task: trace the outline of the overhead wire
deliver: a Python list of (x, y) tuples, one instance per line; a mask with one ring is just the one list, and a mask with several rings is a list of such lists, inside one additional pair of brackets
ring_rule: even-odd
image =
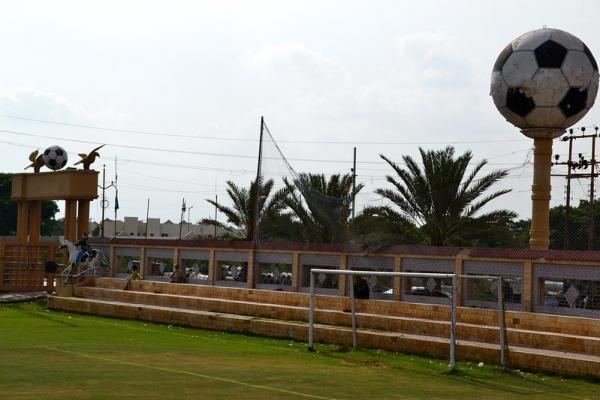
[[(189, 139), (199, 139), (225, 141), (258, 142), (259, 139), (233, 137), (211, 136), (194, 135), (143, 130), (125, 129), (106, 127), (84, 124), (49, 120), (5, 114), (0, 114), (0, 117), (32, 122), (71, 127), (89, 129), (99, 130), (116, 133), (128, 133), (154, 136), (173, 137), (177, 137)], [(281, 143), (308, 144), (334, 144), (357, 145), (419, 145), (442, 144), (461, 144), (484, 143), (521, 142), (528, 141), (525, 139), (487, 139), (485, 140), (449, 140), (425, 142), (421, 141), (410, 142), (396, 141), (382, 141), (378, 142), (372, 141), (344, 141), (322, 140), (277, 140)]]
[[(59, 140), (77, 143), (90, 144), (95, 146), (101, 144), (112, 147), (123, 148), (138, 150), (153, 151), (170, 153), (222, 157), (227, 157), (249, 159), (257, 158), (253, 155), (226, 153), (202, 152), (198, 151), (170, 149), (132, 145), (128, 145), (113, 143), (98, 141), (92, 141), (79, 139), (75, 139), (53, 136), (30, 133), (28, 132), (0, 129), (0, 132), (14, 135)], [(333, 163), (341, 163), (348, 164), (352, 161), (350, 160), (317, 159), (303, 158), (288, 158), (289, 161), (308, 162)], [(360, 164), (388, 164), (383, 161), (356, 161)], [(506, 163), (487, 163), (491, 165), (501, 165)], [(264, 157), (270, 159), (279, 159), (275, 157)]]

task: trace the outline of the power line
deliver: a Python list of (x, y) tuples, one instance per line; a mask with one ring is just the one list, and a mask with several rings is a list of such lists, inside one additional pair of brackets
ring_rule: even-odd
[[(132, 145), (127, 145), (105, 142), (83, 140), (37, 134), (26, 132), (0, 129), (0, 132), (13, 135), (59, 140), (70, 142), (94, 145), (103, 144), (114, 147), (138, 150), (163, 152), (168, 153), (198, 155), (220, 157), (227, 157), (249, 159), (254, 159), (255, 155), (249, 155), (226, 153), (203, 152), (187, 150), (165, 149), (161, 148)], [(352, 161), (348, 160), (316, 159), (298, 158), (289, 158), (288, 161), (306, 162), (339, 163), (349, 164)], [(381, 164), (386, 165), (387, 163), (383, 161), (359, 161), (359, 164)], [(267, 159), (279, 160), (281, 158), (275, 157), (263, 157)], [(494, 163), (500, 165), (503, 163)], [(491, 165), (493, 163), (487, 163)]]
[[(176, 133), (172, 133), (142, 130), (122, 129), (109, 127), (105, 127), (83, 124), (40, 119), (18, 116), (7, 114), (0, 114), (1, 117), (33, 122), (55, 125), (98, 130), (116, 133), (128, 133), (154, 136), (173, 137), (177, 137), (189, 139), (197, 139), (226, 141), (257, 142), (257, 139), (229, 137), (192, 135)], [(421, 141), (411, 142), (387, 141), (378, 142), (364, 141), (344, 141), (322, 140), (317, 141), (305, 140), (278, 140), (279, 143), (310, 144), (332, 144), (355, 145), (423, 145), (446, 144), (464, 144), (487, 143), (522, 142), (529, 141), (525, 139), (490, 139), (486, 140), (450, 140), (426, 142)]]
[[(131, 163), (144, 165), (165, 167), (172, 168), (180, 168), (190, 170), (197, 170), (221, 172), (228, 172), (232, 174), (246, 175), (255, 173), (255, 171), (242, 169), (212, 167), (184, 164), (153, 161), (147, 161), (134, 159), (120, 158), (120, 163)], [(138, 172), (126, 171), (129, 173), (155, 179), (200, 186), (212, 186), (199, 184), (192, 182), (172, 179), (143, 174)], [(360, 175), (364, 178), (370, 180), (384, 180), (387, 175)], [(526, 167), (522, 164), (506, 163), (495, 163), (497, 165), (512, 165), (513, 167), (506, 169), (509, 171)], [(27, 148), (31, 148), (30, 145), (9, 141), (4, 141), (0, 140), (0, 143), (4, 143), (15, 146)], [(289, 175), (275, 172), (264, 174), (272, 177), (285, 176)], [(342, 170), (327, 172), (329, 174), (345, 173)], [(383, 169), (369, 169), (375, 171), (387, 171), (392, 172), (391, 170)], [(113, 158), (113, 155), (109, 155), (108, 158)], [(494, 163), (488, 163), (489, 165)]]

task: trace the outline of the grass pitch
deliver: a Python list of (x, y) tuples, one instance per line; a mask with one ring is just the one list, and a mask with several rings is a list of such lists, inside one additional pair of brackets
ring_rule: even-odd
[(589, 381), (519, 372), (503, 373), (499, 368), (490, 366), (479, 367), (473, 363), (460, 363), (458, 373), (447, 374), (447, 361), (385, 352), (364, 350), (349, 353), (335, 346), (318, 346), (316, 352), (307, 352), (305, 343), (185, 328), (48, 311), (38, 303), (0, 306), (0, 399), (229, 399), (420, 399), (600, 399), (600, 385)]

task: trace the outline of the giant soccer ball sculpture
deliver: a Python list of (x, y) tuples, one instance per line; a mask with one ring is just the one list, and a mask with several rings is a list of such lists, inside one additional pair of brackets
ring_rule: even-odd
[(52, 170), (59, 170), (64, 167), (67, 163), (68, 159), (67, 153), (62, 147), (54, 145), (50, 147), (45, 150), (42, 156), (44, 163), (46, 167)]
[(491, 93), (495, 104), (502, 115), (512, 124), (522, 129), (535, 128), (553, 128), (561, 131), (575, 123), (583, 117), (594, 103), (598, 89), (599, 76), (597, 63), (588, 47), (576, 37), (564, 31), (546, 28), (529, 32), (512, 41), (498, 56), (492, 72)]
[(491, 95), (496, 106), (506, 120), (520, 129), (524, 135), (534, 139), (534, 179), (532, 187), (532, 220), (530, 236), (530, 248), (535, 249), (547, 249), (549, 245), (549, 225), (550, 173), (552, 149), (552, 140), (563, 134), (565, 129), (579, 121), (594, 104), (598, 90), (599, 75), (597, 63), (590, 50), (581, 40), (567, 32), (556, 29), (545, 28), (525, 33), (508, 44), (498, 57), (493, 68), (491, 83)]

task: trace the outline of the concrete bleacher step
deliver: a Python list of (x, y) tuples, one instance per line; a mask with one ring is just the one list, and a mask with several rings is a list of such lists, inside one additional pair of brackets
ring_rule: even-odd
[[(306, 322), (290, 321), (260, 317), (200, 310), (99, 299), (54, 296), (49, 298), (48, 305), (50, 309), (176, 325), (205, 329), (238, 332), (245, 332), (274, 337), (288, 338), (301, 341), (307, 341), (308, 329)], [(547, 370), (560, 373), (600, 376), (600, 357), (569, 352), (535, 349), (511, 344), (508, 348), (508, 359), (511, 366), (516, 367)], [(357, 338), (360, 347), (377, 348), (393, 351), (427, 354), (447, 358), (449, 351), (449, 339), (441, 337), (407, 333), (398, 333), (373, 329), (358, 329)], [(457, 359), (495, 363), (499, 362), (499, 345), (468, 340), (459, 340), (457, 344)], [(330, 325), (315, 324), (315, 341), (322, 343), (334, 343), (350, 346), (352, 334), (350, 328)]]
[[(160, 294), (184, 295), (196, 297), (219, 298), (249, 302), (273, 304), (284, 306), (308, 307), (309, 299), (308, 293), (224, 287), (190, 284), (169, 284), (164, 282), (142, 281), (135, 281), (132, 286), (132, 290)], [(505, 311), (506, 328), (528, 331), (534, 331), (595, 338), (600, 338), (600, 319), (596, 319), (516, 311)], [(356, 309), (357, 313), (405, 317), (445, 322), (450, 321), (450, 307), (446, 305), (391, 301), (356, 300)], [(480, 326), (498, 327), (498, 314), (495, 310), (469, 307), (458, 307), (458, 322)], [(350, 300), (346, 297), (323, 295), (316, 295), (316, 305), (317, 309), (342, 311), (350, 308)], [(117, 289), (123, 289), (124, 279), (106, 278), (96, 278), (88, 286)]]
[[(98, 287), (82, 287), (76, 289), (76, 295), (86, 298), (196, 310), (243, 315), (293, 321), (306, 321), (308, 317), (308, 308), (304, 307), (236, 300), (133, 291)], [(507, 342), (513, 345), (558, 351), (565, 350), (576, 353), (600, 355), (600, 338), (509, 328), (507, 332)], [(450, 322), (419, 318), (399, 316), (385, 316), (376, 314), (356, 313), (357, 327), (364, 329), (375, 329), (379, 331), (388, 331), (448, 338), (450, 334)], [(457, 337), (462, 339), (497, 344), (499, 340), (499, 326), (471, 324), (458, 322), (457, 327)], [(334, 310), (319, 309), (315, 310), (315, 322), (337, 326), (351, 326), (351, 315), (347, 312)]]

